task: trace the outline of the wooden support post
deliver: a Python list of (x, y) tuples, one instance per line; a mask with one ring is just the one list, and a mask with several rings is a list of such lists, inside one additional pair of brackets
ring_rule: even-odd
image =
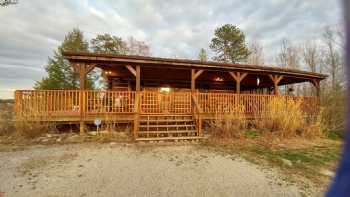
[(141, 95), (140, 95), (141, 93), (140, 92), (136, 92), (135, 97), (135, 101), (134, 118), (133, 133), (133, 137), (135, 141), (138, 136), (139, 122), (140, 106), (141, 108), (140, 104), (141, 103), (140, 101)]
[(205, 71), (203, 70), (198, 70), (197, 73), (195, 69), (191, 69), (191, 91), (194, 92), (195, 92), (195, 87), (196, 89), (195, 84), (195, 82), (198, 77)]
[(139, 123), (139, 119), (141, 108), (140, 103), (141, 105), (141, 100), (140, 102), (141, 96), (141, 91), (140, 93), (141, 87), (141, 79), (140, 66), (138, 65), (137, 64), (135, 73), (136, 81), (136, 88), (135, 109), (134, 114), (135, 112), (134, 118), (134, 122), (133, 133), (134, 139), (135, 141), (138, 135)]
[(229, 72), (230, 75), (234, 78), (236, 85), (236, 93), (239, 94), (240, 94), (240, 85), (242, 80), (246, 77), (248, 73), (234, 72)]
[(140, 82), (140, 67), (138, 64), (136, 67), (136, 91), (140, 91), (141, 87)]
[(202, 122), (201, 111), (197, 102), (197, 94), (195, 94), (196, 88), (195, 84), (196, 80), (204, 71), (205, 70), (198, 70), (197, 73), (195, 69), (191, 69), (191, 87), (192, 101), (191, 110), (193, 115), (196, 119), (197, 127), (197, 131), (199, 136), (203, 136), (202, 129)]
[(278, 85), (283, 78), (283, 76), (281, 75), (268, 75), (273, 82), (274, 84), (274, 93), (275, 95), (279, 95)]
[(311, 79), (311, 82), (315, 88), (316, 92), (316, 96), (319, 97), (320, 97), (320, 80), (313, 79), (312, 81)]
[(198, 133), (200, 137), (203, 137), (202, 124), (202, 116), (199, 112), (198, 117)]
[(195, 69), (191, 69), (191, 91), (194, 92), (195, 90), (195, 77), (194, 79), (195, 75)]
[(86, 127), (85, 124), (84, 119), (86, 103), (85, 93), (86, 87), (86, 77), (89, 72), (93, 70), (96, 65), (95, 64), (75, 63), (73, 65), (75, 72), (79, 74), (80, 86), (79, 96), (79, 100), (80, 120), (80, 133), (81, 135), (85, 134)]
[(124, 66), (136, 77), (136, 71), (132, 66), (128, 65)]

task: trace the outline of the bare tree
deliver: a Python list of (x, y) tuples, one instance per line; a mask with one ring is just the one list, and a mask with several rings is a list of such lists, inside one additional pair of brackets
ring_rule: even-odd
[[(277, 56), (277, 61), (280, 67), (287, 68), (298, 69), (299, 67), (299, 61), (300, 63), (299, 57), (298, 48), (294, 47), (288, 40), (284, 39), (283, 39), (281, 44), (281, 48), (280, 52)], [(300, 86), (288, 85), (285, 88), (285, 94), (291, 94), (295, 89), (295, 93), (298, 94), (299, 94), (300, 90), (299, 92)]]
[(258, 65), (263, 65), (265, 62), (263, 47), (259, 42), (256, 40), (249, 44), (248, 48), (250, 53), (247, 60), (249, 64)]
[(331, 85), (332, 89), (336, 88), (337, 84), (338, 86), (339, 79), (342, 79), (338, 76), (341, 68), (341, 57), (335, 45), (335, 33), (330, 27), (326, 27), (325, 31), (323, 34), (324, 41), (326, 45), (326, 50), (324, 60), (327, 66), (327, 69), (330, 75), (331, 79)]
[(313, 42), (306, 42), (303, 46), (303, 56), (304, 62), (308, 67), (308, 69), (312, 72), (317, 72), (317, 66), (319, 63), (319, 55), (316, 44)]
[(18, 2), (18, 0), (0, 0), (0, 6), (3, 7), (8, 6), (12, 4), (17, 4)]
[(127, 40), (127, 46), (128, 50), (127, 54), (132, 55), (136, 55), (149, 56), (151, 55), (150, 48), (145, 42), (136, 40), (134, 37), (130, 36)]
[(292, 45), (291, 45), (289, 41), (285, 39), (283, 39), (281, 45), (281, 50), (277, 57), (277, 61), (279, 65), (280, 66), (286, 68), (292, 68), (294, 69), (299, 68), (299, 58), (298, 49)]

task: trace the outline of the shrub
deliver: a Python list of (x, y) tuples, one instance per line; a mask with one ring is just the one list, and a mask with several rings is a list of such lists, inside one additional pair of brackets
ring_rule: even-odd
[(290, 137), (295, 135), (297, 130), (303, 127), (303, 122), (304, 115), (300, 107), (301, 103), (297, 101), (290, 100), (286, 100), (286, 99), (282, 97), (273, 98), (268, 104), (267, 102), (266, 109), (262, 114), (258, 114), (262, 117), (258, 119), (256, 124), (259, 129), (265, 130), (277, 133), (282, 137)]
[(0, 103), (0, 135), (8, 135), (14, 132), (14, 128), (12, 118), (12, 108), (9, 103)]
[(347, 103), (346, 92), (337, 89), (331, 90), (326, 89), (323, 93), (321, 99), (322, 106), (323, 108), (321, 121), (322, 129), (327, 133), (333, 133), (338, 136), (342, 138), (343, 138), (346, 130), (345, 128), (346, 122), (346, 115)]
[[(48, 131), (53, 131), (55, 128), (53, 123), (47, 120), (43, 121), (43, 117), (39, 112), (35, 112), (33, 109), (31, 112), (26, 115), (22, 114), (23, 115), (17, 115), (14, 120), (14, 125), (16, 133), (16, 134), (25, 138), (33, 138), (41, 135), (42, 134), (50, 132)], [(47, 118), (48, 117), (44, 118), (47, 119)]]
[(299, 135), (310, 138), (321, 135), (321, 119), (319, 115), (315, 118), (312, 117), (303, 112), (301, 105), (301, 101), (289, 99), (287, 99), (284, 97), (276, 97), (266, 104), (266, 108), (262, 114), (258, 114), (255, 119), (255, 124), (257, 128), (262, 130), (271, 132), (276, 134), (283, 138), (287, 138), (292, 137)]
[(246, 127), (246, 123), (245, 110), (243, 106), (238, 106), (238, 107), (231, 109), (229, 113), (223, 114), (216, 114), (214, 118), (209, 124), (210, 130), (212, 137), (222, 139), (226, 139), (237, 138), (241, 137), (241, 130), (245, 128)]
[(49, 123), (48, 122), (38, 121), (28, 121), (27, 119), (23, 118), (18, 118), (20, 119), (16, 119), (14, 126), (15, 126), (16, 134), (25, 138), (33, 138), (41, 135), (45, 133), (48, 133), (51, 129), (51, 127)]

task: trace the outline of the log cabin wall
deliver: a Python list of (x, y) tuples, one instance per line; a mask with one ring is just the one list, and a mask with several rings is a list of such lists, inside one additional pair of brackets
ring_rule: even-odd
[(128, 91), (132, 90), (132, 87), (130, 81), (126, 79), (121, 78), (117, 77), (119, 78), (109, 78), (108, 81), (108, 89), (114, 91)]

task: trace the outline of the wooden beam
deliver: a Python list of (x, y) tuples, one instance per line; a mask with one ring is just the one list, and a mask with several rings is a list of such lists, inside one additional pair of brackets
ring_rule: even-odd
[(279, 95), (278, 85), (283, 78), (283, 75), (268, 75), (273, 82), (274, 84), (274, 93), (275, 95)]
[(195, 90), (195, 76), (196, 72), (195, 74), (195, 69), (191, 69), (191, 91), (194, 92)]
[(140, 82), (140, 73), (141, 75), (140, 70), (140, 65), (137, 65), (136, 68), (136, 91), (140, 91), (141, 87)]
[(204, 71), (205, 70), (200, 70), (196, 72), (194, 77), (195, 81)]
[(129, 65), (124, 66), (136, 77), (137, 74), (135, 69), (131, 66)]
[(311, 82), (315, 88), (316, 92), (316, 96), (319, 97), (320, 97), (320, 80), (313, 79), (312, 81), (311, 79)]
[(80, 86), (80, 90), (85, 90), (86, 88), (86, 75), (84, 73), (80, 72), (79, 75)]
[(80, 133), (81, 135), (85, 134), (86, 128), (86, 126), (84, 120), (85, 111), (86, 101), (85, 94), (84, 90), (86, 90), (86, 82), (87, 74), (93, 70), (97, 64), (74, 63), (72, 65), (75, 72), (79, 74), (80, 89), (79, 96), (79, 101), (80, 121)]
[(236, 93), (239, 94), (240, 94), (240, 81), (236, 81)]
[(236, 93), (239, 94), (240, 92), (240, 86), (241, 82), (248, 74), (249, 73), (233, 72), (230, 71), (229, 73), (234, 79), (236, 83)]
[(233, 77), (235, 81), (239, 81), (238, 73), (236, 74), (235, 72), (231, 72), (230, 70), (229, 74)]
[(73, 63), (72, 66), (75, 72), (79, 74), (80, 88), (81, 90), (85, 90), (86, 88), (86, 78), (87, 74), (93, 70), (95, 68), (96, 64), (92, 64), (78, 63)]
[(87, 64), (89, 65), (85, 65), (85, 75), (86, 75), (90, 72), (95, 68), (96, 64)]
[(247, 73), (242, 73), (241, 78), (240, 76), (240, 81), (241, 81), (249, 74)]

